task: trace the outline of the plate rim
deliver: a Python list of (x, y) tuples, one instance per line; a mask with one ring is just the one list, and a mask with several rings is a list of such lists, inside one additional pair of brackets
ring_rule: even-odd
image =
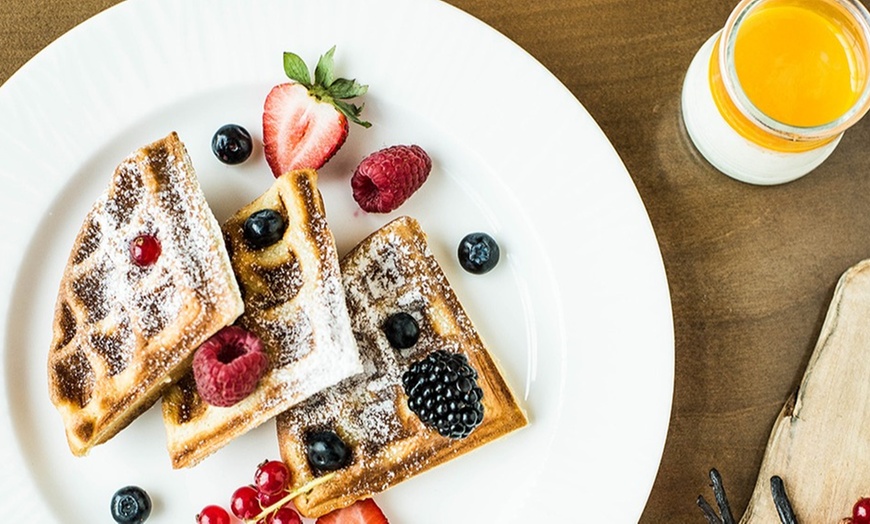
[[(673, 386), (674, 345), (670, 295), (660, 251), (648, 216), (630, 175), (612, 145), (574, 94), (539, 62), (521, 47), (493, 28), (457, 7), (438, 0), (417, 0), (409, 3), (424, 9), (439, 10), (447, 17), (462, 21), (485, 33), (484, 42), (495, 41), (495, 45), (510, 48), (509, 55), (522, 61), (522, 67), (534, 72), (548, 90), (561, 92), (560, 96), (572, 105), (565, 112), (575, 117), (586, 126), (592, 125), (600, 139), (594, 146), (606, 148), (603, 153), (618, 170), (623, 191), (633, 200), (634, 233), (639, 232), (645, 236), (637, 239), (642, 246), (642, 252), (654, 266), (646, 270), (657, 279), (655, 283), (658, 306), (663, 308), (655, 314), (659, 338), (656, 342), (664, 365), (653, 389), (660, 401), (656, 435), (646, 447), (655, 451), (655, 467), (647, 478), (635, 488), (643, 491), (631, 509), (625, 512), (639, 518), (653, 484), (664, 447), (670, 417)], [(128, 0), (109, 8), (73, 28), (38, 53), (12, 74), (0, 88), (0, 116), (8, 113), (11, 105), (19, 103), (16, 97), (33, 75), (45, 75), (45, 68), (75, 53), (82, 48), (82, 40), (95, 31), (103, 30), (115, 20), (134, 12), (168, 4), (170, 0)], [(4, 320), (4, 331), (8, 326), (9, 298), (24, 260), (16, 260), (11, 258), (0, 263), (3, 275), (0, 281), (0, 315)], [(14, 221), (4, 227), (3, 243), (7, 253), (19, 243), (22, 235), (10, 233), (20, 224)], [(8, 172), (16, 170), (0, 161), (0, 175), (5, 183), (12, 182), (14, 187), (10, 194), (28, 190), (23, 181), (9, 180)], [(4, 354), (0, 362), (0, 381), (5, 391), (8, 357), (4, 335)], [(9, 420), (9, 407), (5, 396), (0, 406), (0, 419)], [(7, 494), (11, 479), (0, 474), (0, 485)], [(371, 5), (380, 6), (392, 6), (402, 0), (380, 0)], [(14, 437), (10, 429), (0, 429), (0, 438)], [(58, 174), (50, 176), (50, 182), (62, 181)], [(206, 6), (205, 0), (199, 0), (189, 5)], [(272, 8), (280, 4), (274, 2), (263, 2)], [(8, 460), (8, 453), (4, 451), (0, 457)], [(21, 461), (11, 457), (18, 466), (22, 466)], [(558, 287), (553, 271), (553, 284)]]

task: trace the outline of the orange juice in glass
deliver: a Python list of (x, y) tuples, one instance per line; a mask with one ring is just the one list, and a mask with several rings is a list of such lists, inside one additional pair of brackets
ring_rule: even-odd
[(715, 167), (729, 176), (749, 183), (770, 185), (791, 181), (813, 170), (832, 153), (845, 130), (859, 120), (870, 107), (870, 15), (858, 0), (742, 0), (729, 17), (724, 28), (709, 39), (697, 53), (688, 69), (682, 91), (682, 112), (687, 131), (698, 150)]

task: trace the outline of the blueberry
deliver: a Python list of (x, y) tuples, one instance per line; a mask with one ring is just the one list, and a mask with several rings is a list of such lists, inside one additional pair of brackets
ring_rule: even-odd
[(348, 465), (351, 459), (351, 451), (338, 435), (332, 431), (321, 431), (310, 434), (306, 440), (306, 450), (309, 463), (313, 469), (320, 471), (332, 471), (337, 470)]
[(490, 271), (496, 266), (499, 260), (500, 251), (497, 243), (490, 235), (481, 232), (477, 232), (466, 235), (460, 243), (457, 252), (460, 264), (466, 271), (476, 274), (482, 274)]
[(269, 209), (264, 209), (255, 212), (248, 217), (244, 224), (243, 235), (249, 247), (253, 249), (261, 249), (277, 242), (282, 238), (286, 229), (286, 224), (281, 214), (275, 210)]
[(242, 163), (250, 157), (253, 147), (251, 135), (245, 128), (235, 124), (227, 124), (218, 129), (212, 139), (212, 150), (216, 157), (223, 163), (233, 165)]
[(391, 346), (397, 349), (404, 349), (412, 347), (418, 340), (420, 334), (418, 325), (416, 321), (410, 314), (403, 312), (392, 314), (384, 324), (383, 329), (388, 340)]
[(149, 517), (152, 507), (151, 500), (147, 493), (141, 488), (134, 486), (128, 486), (118, 490), (113, 496), (111, 502), (111, 513), (114, 520), (120, 524), (138, 524), (142, 523)]

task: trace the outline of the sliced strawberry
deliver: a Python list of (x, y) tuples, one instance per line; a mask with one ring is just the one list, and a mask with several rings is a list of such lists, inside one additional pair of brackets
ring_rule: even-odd
[(333, 70), (334, 47), (319, 58), (313, 83), (308, 68), (300, 57), (292, 53), (284, 53), (284, 63), (285, 73), (293, 82), (277, 85), (269, 93), (264, 104), (263, 123), (263, 133), (265, 156), (274, 176), (278, 177), (291, 170), (305, 168), (319, 169), (336, 153), (346, 140), (349, 120), (365, 127), (370, 127), (370, 123), (359, 119), (362, 108), (343, 100), (363, 95), (367, 90), (367, 86), (357, 84), (355, 80), (334, 77)]
[(375, 502), (371, 499), (366, 499), (355, 502), (352, 506), (336, 510), (317, 519), (316, 524), (388, 524), (389, 522)]
[(285, 83), (274, 87), (269, 94), (264, 105), (263, 125), (264, 149), (266, 160), (276, 177), (294, 169), (309, 168), (318, 169), (335, 154), (344, 142), (348, 133), (348, 123), (346, 117), (330, 104), (318, 101), (310, 95), (307, 87), (297, 83)]

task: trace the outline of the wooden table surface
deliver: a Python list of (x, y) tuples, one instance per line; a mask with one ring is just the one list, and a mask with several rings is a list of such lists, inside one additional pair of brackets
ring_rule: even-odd
[[(681, 124), (679, 100), (681, 81), (694, 52), (708, 36), (721, 27), (736, 0), (449, 0), (452, 4), (491, 25), (531, 53), (574, 93), (603, 129), (626, 164), (652, 220), (667, 271), (673, 307), (676, 348), (674, 398), (670, 426), (661, 465), (641, 523), (704, 522), (694, 500), (700, 493), (710, 498), (707, 473), (712, 466), (721, 470), (735, 514), (741, 514), (750, 495), (772, 424), (784, 401), (797, 385), (817, 337), (837, 279), (844, 270), (870, 254), (870, 151), (870, 122), (866, 119), (847, 133), (831, 158), (819, 169), (794, 183), (773, 187), (756, 187), (733, 181), (710, 168), (693, 149)], [(40, 49), (72, 27), (113, 4), (116, 0), (1, 0), (0, 5), (0, 82), (4, 81)]]

